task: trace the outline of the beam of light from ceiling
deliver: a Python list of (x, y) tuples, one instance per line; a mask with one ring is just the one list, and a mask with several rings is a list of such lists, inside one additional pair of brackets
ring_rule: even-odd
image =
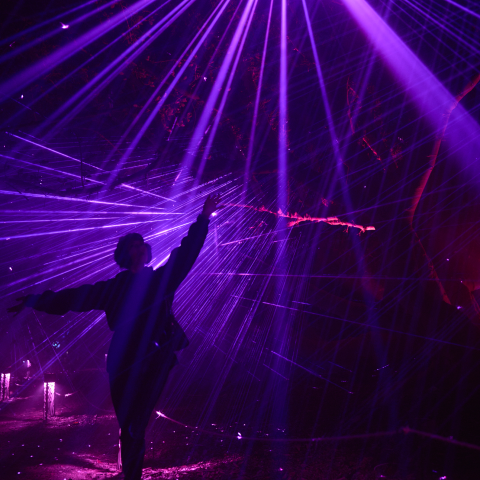
[[(85, 61), (70, 71), (53, 85), (34, 98), (25, 103), (26, 108), (30, 108), (43, 98), (51, 93), (66, 81), (73, 77), (78, 72), (99, 57), (118, 42), (125, 38), (123, 37), (130, 33), (155, 14), (169, 2), (166, 3), (152, 11), (147, 15), (136, 22), (124, 32), (124, 34), (117, 37), (98, 51), (92, 55)], [(9, 124), (11, 125), (13, 120), (23, 112), (20, 111), (13, 115), (9, 120)], [(49, 123), (51, 123), (51, 117), (49, 117)], [(44, 127), (39, 127), (38, 130), (39, 131)]]
[[(195, 36), (163, 79), (154, 91), (118, 141), (114, 150), (115, 152), (124, 141), (137, 123), (143, 116), (157, 96), (164, 85), (170, 80), (171, 82), (166, 90), (162, 95), (160, 99), (154, 106), (150, 113), (118, 162), (118, 168), (121, 168), (128, 159), (155, 118), (163, 105), (182, 77), (183, 74), (201, 47), (207, 39), (211, 31), (221, 17), (231, 0), (221, 0), (208, 18), (203, 24)], [(194, 47), (186, 59), (185, 59), (179, 71), (175, 73), (175, 70), (193, 45)], [(107, 158), (107, 161), (114, 153), (113, 151)], [(113, 173), (112, 178), (109, 182), (113, 182)], [(201, 36), (200, 40), (196, 40)], [(171, 78), (173, 74), (173, 81)]]
[[(55, 124), (48, 136), (52, 136), (73, 118), (93, 99), (107, 86), (136, 58), (148, 47), (170, 26), (197, 0), (183, 0), (180, 4), (164, 16), (161, 20), (157, 22), (132, 45), (119, 55), (109, 64), (49, 117), (49, 123), (60, 118)], [(102, 78), (104, 80), (97, 86), (93, 88)], [(92, 91), (82, 99), (82, 98), (90, 89)], [(79, 102), (77, 106), (73, 106), (78, 100)]]
[(0, 85), (0, 89), (5, 96), (10, 96), (49, 72), (54, 68), (65, 61), (83, 48), (97, 40), (130, 17), (134, 15), (144, 8), (155, 2), (155, 0), (139, 0), (132, 5), (109, 19), (109, 22), (103, 22), (82, 35), (74, 41), (58, 49), (53, 53), (20, 72), (4, 82)]
[[(337, 180), (342, 177), (343, 169), (343, 165), (342, 154), (339, 147), (339, 141), (335, 130), (335, 126), (326, 89), (321, 65), (314, 36), (306, 1), (302, 0), (302, 4), (309, 38), (312, 49), (313, 56), (323, 102), (329, 133), (331, 146), (334, 153), (336, 169), (336, 176)], [(341, 192), (348, 207), (348, 211), (353, 210), (346, 188), (341, 188)], [(359, 227), (363, 233), (367, 230), (375, 230), (375, 227), (371, 226), (365, 227), (357, 226), (352, 222), (338, 222), (345, 225)], [(336, 181), (330, 181), (330, 186), (326, 197), (330, 199), (337, 184)], [(368, 70), (371, 70), (372, 62), (369, 62)], [(361, 261), (360, 256), (358, 261)]]
[(287, 211), (289, 198), (288, 199), (287, 182), (288, 169), (287, 160), (287, 150), (288, 140), (287, 94), (288, 83), (287, 74), (287, 9), (286, 0), (281, 0), (281, 20), (280, 43), (280, 63), (279, 86), (279, 105), (278, 148), (278, 196), (279, 208)]
[[(352, 16), (360, 26), (368, 39), (390, 67), (396, 78), (400, 80), (404, 88), (413, 99), (420, 110), (429, 120), (433, 126), (437, 128), (439, 115), (447, 108), (455, 103), (455, 98), (440, 82), (390, 27), (365, 0), (342, 0)], [(478, 137), (479, 131), (478, 125), (464, 109), (459, 104), (453, 112), (454, 116), (463, 118), (462, 124), (464, 135), (474, 138)]]
[[(28, 34), (36, 30), (41, 27), (53, 22), (60, 18), (64, 19), (73, 12), (90, 4), (95, 3), (97, 8), (68, 22), (70, 28), (99, 13), (117, 3), (117, 0), (111, 0), (103, 5), (98, 5), (97, 0), (91, 0), (80, 6), (73, 9), (27, 29), (18, 34), (12, 36), (5, 40), (0, 41), (0, 45), (8, 43), (15, 39)], [(62, 29), (57, 26), (51, 31), (39, 36), (33, 40), (23, 45), (19, 46), (12, 51), (0, 57), (0, 63), (16, 57), (17, 56), (40, 43), (45, 41), (53, 36), (62, 34)], [(170, 1), (168, 0), (164, 5)]]
[[(402, 0), (414, 10), (420, 13), (421, 15), (440, 28), (442, 33), (446, 32), (456, 41), (462, 44), (471, 50), (473, 49), (473, 55), (478, 55), (478, 47), (480, 44), (475, 37), (469, 36), (467, 41), (464, 37), (464, 32), (458, 29), (454, 25), (450, 26), (444, 22), (444, 19), (430, 9), (428, 12), (421, 3), (414, 1)], [(447, 42), (443, 41), (441, 37), (436, 35), (435, 38), (447, 49), (454, 54), (455, 49), (448, 44)], [(424, 28), (423, 24), (413, 15), (408, 15), (412, 22), (418, 24), (419, 28)], [(467, 58), (465, 60), (471, 68), (476, 68), (476, 63), (472, 62)]]
[[(436, 134), (442, 137), (446, 126), (444, 119), (448, 120), (452, 111), (457, 120), (462, 119), (456, 126), (454, 121), (449, 125), (450, 143), (463, 146), (463, 158), (473, 157), (478, 147), (480, 132), (478, 125), (468, 113), (460, 106), (456, 109), (460, 97), (455, 98), (414, 54), (399, 37), (365, 0), (356, 1), (344, 0), (344, 3), (364, 32), (367, 38), (383, 58), (393, 73), (401, 81), (402, 86), (415, 102), (416, 106), (434, 128)], [(422, 183), (414, 192), (408, 210), (411, 223), (420, 196), (426, 183)], [(467, 152), (467, 145), (473, 139), (476, 144), (476, 148), (470, 148)], [(422, 176), (424, 178), (434, 167), (430, 166)]]
[(273, 5), (274, 0), (270, 0), (270, 5), (265, 36), (259, 75), (258, 87), (256, 93), (255, 103), (249, 142), (244, 175), (244, 190), (246, 191), (250, 175), (251, 163), (255, 138), (255, 134), (261, 95), (262, 89), (264, 72), (268, 43)]
[[(338, 138), (336, 133), (328, 97), (321, 65), (313, 32), (310, 17), (307, 6), (306, 0), (302, 0), (303, 10), (311, 45), (323, 102), (323, 106), (327, 120), (331, 144), (334, 154), (337, 170), (337, 178), (341, 177), (343, 170), (343, 166), (342, 155), (340, 151)], [(361, 271), (365, 272), (365, 262), (361, 251), (358, 244), (358, 239), (354, 239), (354, 249), (357, 260), (358, 267)], [(352, 204), (348, 190), (342, 188), (343, 198), (348, 210), (353, 210)], [(333, 185), (337, 183), (332, 181), (327, 197), (330, 198), (333, 192)], [(362, 227), (361, 232), (368, 230), (375, 230), (374, 226)], [(353, 227), (359, 227), (352, 222), (339, 222), (339, 224), (343, 223)], [(313, 256), (313, 248), (312, 253)]]
[(211, 116), (221, 91), (224, 86), (227, 76), (228, 71), (235, 57), (236, 52), (243, 34), (253, 4), (253, 0), (246, 0), (246, 5), (231, 40), (219, 71), (211, 89), (210, 93), (202, 111), (201, 115), (194, 132), (191, 137), (187, 152), (184, 156), (182, 164), (186, 167), (191, 167), (201, 142), (205, 135), (205, 132), (210, 121)]
[[(97, 0), (90, 0), (88, 1), (70, 9), (70, 10), (63, 12), (56, 16), (48, 19), (42, 22), (36, 24), (20, 32), (10, 36), (0, 41), (0, 45), (9, 44), (21, 37), (33, 32), (51, 23), (56, 22), (77, 11), (87, 7), (92, 4), (98, 4)], [(107, 6), (115, 2), (111, 1)], [(100, 8), (98, 6), (97, 13)]]
[(480, 14), (477, 13), (457, 3), (452, 0), (443, 0), (446, 2), (450, 4), (475, 17), (480, 19)]
[[(250, 30), (250, 26), (257, 7), (258, 0), (253, 1), (249, 0), (244, 12), (246, 20), (246, 24), (241, 32), (240, 41), (230, 74), (226, 83), (222, 97), (212, 126), (208, 138), (200, 163), (197, 173), (197, 182), (199, 182), (205, 167), (217, 130), (220, 121), (222, 116), (225, 105), (236, 71), (240, 59), (243, 52), (243, 48), (247, 37)], [(240, 21), (242, 24), (243, 17)]]
[[(323, 106), (326, 115), (332, 149), (333, 149), (337, 167), (341, 168), (342, 162), (341, 155), (339, 150), (338, 139), (336, 134), (329, 102), (321, 66), (318, 54), (307, 6), (305, 0), (302, 0), (302, 3), (309, 37), (313, 55), (323, 102)], [(331, 191), (327, 197), (330, 198)]]

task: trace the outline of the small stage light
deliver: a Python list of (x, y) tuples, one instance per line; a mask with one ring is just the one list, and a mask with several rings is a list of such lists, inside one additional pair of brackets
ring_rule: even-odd
[(117, 469), (118, 471), (122, 471), (122, 467), (121, 448), (121, 429), (119, 429), (119, 448), (117, 460)]
[(2, 401), (10, 398), (10, 373), (1, 373), (0, 376), (0, 401)]
[(55, 374), (48, 374), (47, 372), (44, 376), (44, 419), (45, 421), (48, 417), (55, 416), (55, 386), (56, 378)]

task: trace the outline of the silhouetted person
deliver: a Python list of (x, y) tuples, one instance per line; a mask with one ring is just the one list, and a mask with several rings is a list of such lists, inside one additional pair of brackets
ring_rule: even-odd
[(107, 365), (112, 400), (121, 430), (123, 472), (126, 480), (137, 480), (141, 478), (145, 446), (145, 431), (151, 414), (167, 380), (170, 370), (178, 363), (175, 352), (188, 346), (187, 337), (173, 316), (171, 309), (175, 292), (192, 267), (200, 252), (208, 231), (209, 217), (217, 208), (220, 196), (209, 196), (205, 202), (202, 213), (190, 227), (187, 236), (182, 239), (180, 247), (173, 250), (166, 264), (156, 270), (145, 266), (152, 258), (150, 246), (144, 242), (140, 234), (132, 233), (120, 238), (114, 256), (115, 260), (121, 268), (126, 269), (111, 279), (55, 292), (47, 291), (40, 295), (31, 295), (17, 299), (22, 303), (7, 310), (18, 314), (25, 306), (48, 313), (62, 315), (69, 311), (84, 312), (92, 310), (105, 310), (109, 327), (114, 333), (108, 352)]

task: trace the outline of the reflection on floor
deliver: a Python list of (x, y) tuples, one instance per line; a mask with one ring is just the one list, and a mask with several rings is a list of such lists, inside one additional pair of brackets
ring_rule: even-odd
[[(378, 479), (437, 480), (445, 477), (442, 472), (430, 467), (420, 473), (411, 466), (404, 467), (395, 461), (401, 450), (414, 452), (417, 439), (397, 436), (331, 443), (281, 442), (271, 440), (274, 436), (278, 439), (287, 439), (289, 432), (279, 428), (273, 435), (250, 430), (248, 425), (208, 425), (214, 435), (204, 433), (194, 427), (188, 427), (159, 416), (151, 419), (146, 439), (147, 447), (143, 479), (268, 479), (291, 480), (371, 480)], [(13, 398), (0, 404), (1, 480), (18, 479), (41, 480), (120, 479), (124, 477), (117, 469), (118, 445), (118, 425), (114, 413), (105, 405), (95, 408), (79, 395), (76, 401), (58, 401), (55, 416), (43, 421), (41, 395), (33, 395)], [(249, 442), (247, 436), (263, 437), (264, 441)], [(182, 412), (173, 412), (180, 416)]]

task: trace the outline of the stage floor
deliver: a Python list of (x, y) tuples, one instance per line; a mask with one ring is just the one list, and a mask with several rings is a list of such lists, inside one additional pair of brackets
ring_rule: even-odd
[[(346, 442), (337, 445), (296, 443), (252, 442), (235, 438), (207, 435), (174, 423), (164, 418), (152, 419), (146, 439), (147, 449), (144, 467), (144, 479), (296, 479), (339, 479), (372, 480), (376, 478), (375, 467), (381, 462), (364, 443)], [(123, 478), (117, 470), (118, 444), (118, 425), (113, 412), (103, 411), (96, 414), (79, 414), (64, 407), (57, 408), (56, 416), (44, 421), (42, 415), (41, 404), (29, 397), (10, 400), (0, 413), (1, 479), (62, 480), (113, 478)], [(224, 427), (216, 425), (209, 427), (220, 434)]]

